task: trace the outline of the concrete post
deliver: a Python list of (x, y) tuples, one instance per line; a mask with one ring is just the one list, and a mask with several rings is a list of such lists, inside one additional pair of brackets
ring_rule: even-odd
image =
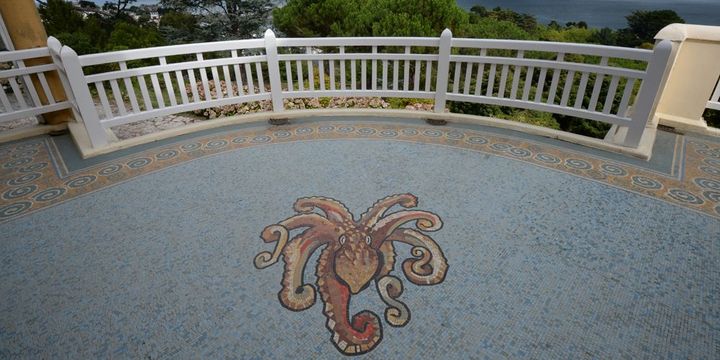
[[(10, 37), (16, 50), (46, 47), (48, 38), (42, 23), (34, 0), (14, 0), (12, 1), (0, 1), (0, 12)], [(45, 74), (52, 94), (57, 101), (63, 101), (67, 99), (63, 86), (57, 72), (49, 72)], [(72, 112), (66, 109), (44, 114), (45, 122), (50, 125), (55, 125), (68, 122), (72, 117)], [(31, 78), (38, 92), (38, 96), (43, 104), (48, 104), (48, 100), (37, 77), (34, 74)], [(37, 58), (24, 61), (26, 66), (32, 66), (52, 63), (51, 58)]]
[(720, 77), (720, 27), (679, 24), (672, 24), (662, 29), (655, 38), (659, 40), (669, 40), (678, 44), (677, 54), (658, 104), (657, 113), (660, 124), (669, 126), (682, 130), (707, 133), (708, 129), (702, 115)]

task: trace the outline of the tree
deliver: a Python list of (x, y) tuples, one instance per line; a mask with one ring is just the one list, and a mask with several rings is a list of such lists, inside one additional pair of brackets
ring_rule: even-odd
[(49, 0), (44, 3), (40, 3), (38, 10), (47, 33), (50, 35), (57, 35), (61, 33), (74, 33), (83, 27), (83, 17), (74, 8), (72, 4), (63, 0)]
[(207, 41), (256, 37), (260, 35), (269, 22), (269, 17), (273, 9), (272, 0), (161, 0), (161, 5), (168, 10), (193, 14), (197, 14), (197, 23), (205, 30), (204, 33), (211, 38), (203, 39)]
[(80, 0), (78, 3), (79, 6), (83, 8), (91, 8), (95, 9), (99, 7), (93, 2), (88, 0)]
[(284, 7), (276, 9), (273, 14), (275, 26), (287, 35), (304, 37), (311, 36), (437, 36), (446, 28), (450, 28), (459, 37), (466, 29), (469, 17), (467, 12), (458, 6), (454, 0), (426, 0), (422, 1), (400, 0), (290, 0)]
[(107, 46), (107, 50), (112, 51), (123, 50), (137, 48), (144, 48), (162, 45), (163, 41), (158, 31), (153, 27), (142, 27), (121, 21), (116, 24), (110, 35)]
[(103, 5), (103, 9), (110, 11), (114, 13), (113, 17), (117, 20), (122, 16), (127, 8), (128, 8), (129, 4), (137, 2), (137, 0), (114, 0), (111, 2), (107, 2)]
[(595, 32), (589, 40), (590, 42), (605, 45), (617, 45), (617, 36), (616, 32), (609, 28), (605, 27)]
[(179, 44), (197, 42), (207, 37), (202, 28), (200, 28), (197, 22), (197, 18), (191, 14), (183, 12), (169, 11), (164, 14), (160, 21), (159, 26), (160, 32), (169, 44)]
[(686, 22), (673, 10), (667, 10), (645, 11), (638, 10), (627, 16), (628, 27), (625, 36), (621, 36), (625, 46), (637, 46), (646, 43), (650, 43), (654, 42), (654, 36), (664, 27), (673, 23), (682, 23)]

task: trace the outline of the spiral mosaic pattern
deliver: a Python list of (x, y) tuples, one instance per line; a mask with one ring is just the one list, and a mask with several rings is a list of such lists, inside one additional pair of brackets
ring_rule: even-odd
[(36, 172), (45, 169), (48, 165), (48, 163), (42, 162), (37, 162), (39, 163), (34, 163), (25, 167), (20, 168), (18, 171), (23, 173), (32, 172)]
[(10, 200), (22, 197), (32, 193), (38, 189), (37, 185), (32, 184), (28, 185), (12, 188), (2, 194), (2, 198), (7, 199), (5, 200)]
[(632, 179), (632, 183), (643, 188), (648, 189), (654, 190), (663, 188), (663, 185), (659, 182), (653, 179), (643, 176), (633, 176)]
[(202, 145), (199, 143), (187, 143), (189, 144), (185, 144), (180, 147), (181, 150), (186, 152), (193, 151), (200, 149)]
[(706, 166), (702, 166), (699, 168), (707, 174), (715, 176), (720, 176), (720, 169), (718, 168)]
[(626, 176), (629, 174), (626, 170), (619, 166), (611, 164), (602, 164), (601, 166), (601, 170), (606, 173), (610, 175), (619, 176)]
[(228, 142), (224, 140), (212, 140), (207, 143), (206, 146), (207, 149), (215, 150), (223, 148), (227, 146)]
[(503, 143), (495, 143), (490, 146), (490, 147), (495, 150), (500, 151), (506, 151), (512, 148), (513, 146), (509, 144)]
[(32, 206), (32, 203), (28, 201), (22, 201), (6, 206), (0, 207), (0, 218), (5, 218), (20, 214), (28, 209)]
[[(52, 160), (51, 146), (43, 146), (45, 140), (7, 145), (0, 149), (0, 173), (1, 177), (0, 204), (4, 214), (3, 221), (41, 208), (49, 204), (67, 200), (84, 192), (94, 190), (165, 167), (214, 153), (241, 149), (249, 146), (279, 142), (353, 138), (369, 140), (393, 139), (418, 141), (462, 148), (507, 157), (591, 179), (679, 205), (691, 207), (715, 216), (720, 193), (720, 146), (695, 139), (687, 141), (696, 150), (685, 152), (684, 177), (673, 178), (641, 169), (629, 164), (610, 162), (581, 153), (575, 153), (530, 142), (471, 130), (450, 127), (364, 124), (331, 124), (325, 123), (314, 125), (272, 127), (266, 130), (239, 130), (225, 134), (209, 136), (149, 150), (108, 163), (104, 163), (75, 173), (62, 172), (56, 168), (63, 160)], [(69, 191), (81, 187), (82, 191)]]
[(580, 170), (588, 170), (592, 168), (592, 166), (589, 162), (582, 160), (578, 159), (574, 159), (570, 158), (572, 159), (567, 159), (565, 162), (566, 165), (572, 168)]
[(262, 136), (257, 136), (252, 139), (251, 142), (256, 143), (267, 143), (271, 141), (273, 139), (269, 136), (265, 135), (260, 135)]
[(13, 168), (30, 163), (33, 160), (30, 158), (19, 158), (21, 159), (16, 159), (8, 162), (3, 165), (4, 168)]
[(113, 164), (105, 167), (104, 167), (98, 171), (98, 174), (104, 176), (108, 176), (114, 174), (118, 172), (122, 169), (122, 165), (118, 164)]
[(467, 143), (475, 145), (487, 144), (488, 142), (488, 140), (486, 138), (478, 136), (471, 136), (473, 137), (469, 137), (466, 141)]
[(694, 180), (696, 184), (702, 188), (710, 189), (715, 190), (720, 190), (720, 181), (706, 178), (698, 178)]
[(127, 163), (127, 166), (132, 169), (136, 169), (141, 168), (150, 164), (153, 161), (149, 158), (142, 157), (144, 158), (140, 158), (134, 159), (132, 160)]
[(380, 131), (379, 135), (383, 137), (396, 137), (398, 136), (398, 132), (394, 130), (384, 130)]
[(274, 132), (272, 135), (278, 138), (286, 138), (292, 136), (292, 133), (286, 130), (281, 130)]
[(84, 175), (86, 176), (81, 176), (67, 182), (66, 183), (67, 186), (71, 188), (77, 188), (82, 187), (91, 183), (95, 181), (96, 177), (92, 175)]
[(159, 153), (154, 157), (159, 160), (166, 160), (171, 159), (177, 156), (178, 156), (179, 152), (171, 149), (172, 150), (165, 150)]
[(720, 167), (720, 160), (716, 159), (704, 159), (703, 162), (711, 166), (718, 167)]
[(8, 185), (12, 186), (16, 186), (25, 184), (36, 180), (42, 177), (42, 174), (37, 172), (33, 172), (35, 173), (29, 173), (16, 178), (12, 179), (7, 182)]
[(718, 191), (704, 191), (703, 193), (703, 197), (711, 201), (716, 202), (720, 202), (720, 192)]
[(532, 154), (531, 152), (525, 149), (521, 148), (512, 148), (508, 150), (508, 153), (516, 157), (522, 157), (522, 158), (531, 156)]
[(667, 194), (672, 198), (677, 200), (683, 202), (696, 205), (702, 204), (704, 201), (697, 196), (687, 191), (680, 189), (670, 189)]
[(535, 156), (535, 160), (536, 159), (544, 163), (555, 164), (559, 164), (562, 160), (553, 155), (542, 153), (540, 153)]
[(52, 200), (57, 198), (61, 196), (67, 192), (64, 188), (51, 188), (43, 191), (37, 194), (32, 198), (36, 201), (38, 201), (43, 202)]
[(440, 137), (442, 136), (442, 132), (438, 130), (430, 129), (426, 129), (428, 130), (423, 131), (423, 135), (430, 137)]

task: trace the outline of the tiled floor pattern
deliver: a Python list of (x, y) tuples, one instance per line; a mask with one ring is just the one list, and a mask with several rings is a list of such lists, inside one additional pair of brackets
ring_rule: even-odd
[[(291, 125), (279, 128), (228, 131), (167, 144), (90, 166), (71, 166), (53, 139), (43, 137), (2, 146), (0, 259), (0, 358), (116, 358), (141, 359), (228, 358), (258, 359), (277, 358), (342, 359), (333, 343), (321, 301), (304, 311), (289, 311), (279, 303), (283, 261), (260, 270), (254, 267), (254, 256), (273, 247), (258, 237), (263, 228), (295, 214), (291, 204), (301, 196), (325, 196), (339, 199), (357, 216), (379, 198), (408, 191), (418, 196), (418, 208), (441, 216), (444, 227), (431, 233), (449, 264), (444, 282), (421, 287), (406, 280), (401, 263), (417, 254), (409, 245), (397, 245), (397, 263), (392, 273), (404, 282), (401, 300), (413, 314), (405, 327), (391, 327), (382, 316), (387, 307), (372, 286), (351, 297), (350, 314), (368, 310), (380, 315), (383, 335), (377, 347), (360, 358), (388, 359), (607, 358), (716, 358), (720, 347), (720, 214), (718, 210), (720, 144), (706, 139), (680, 138), (677, 148), (680, 174), (665, 174), (550, 144), (477, 130), (370, 122), (326, 122)], [(308, 259), (303, 281), (315, 285), (319, 250)]]
[(374, 123), (342, 124), (318, 123), (316, 124), (278, 127), (267, 129), (230, 132), (183, 142), (150, 150), (74, 172), (69, 172), (51, 137), (42, 137), (0, 146), (0, 192), (0, 222), (20, 216), (135, 177), (188, 161), (219, 153), (257, 146), (298, 141), (370, 139), (416, 142), (461, 148), (513, 159), (595, 180), (607, 184), (666, 201), (720, 218), (720, 143), (701, 139), (683, 138), (678, 151), (683, 151), (680, 177), (676, 178), (626, 164), (543, 144), (470, 130), (436, 127), (386, 125)]

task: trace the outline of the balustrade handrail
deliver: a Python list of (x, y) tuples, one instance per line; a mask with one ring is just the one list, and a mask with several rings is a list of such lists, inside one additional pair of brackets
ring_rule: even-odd
[[(0, 52), (0, 63), (12, 63), (12, 69), (6, 70), (0, 70), (0, 81), (8, 84), (10, 96), (6, 93), (5, 85), (0, 91), (0, 123), (12, 121), (70, 108), (72, 104), (65, 100), (57, 100), (51, 90), (46, 73), (58, 71), (58, 67), (54, 63), (30, 66), (25, 65), (25, 60), (48, 57), (50, 53), (48, 47), (30, 49), (6, 51)], [(37, 79), (39, 87), (38, 89), (32, 79)]]
[[(671, 51), (670, 42), (659, 42), (653, 51), (596, 45), (514, 40), (454, 39), (448, 29), (438, 38), (276, 38), (269, 29), (263, 39), (241, 40), (159, 47), (79, 56), (71, 48), (63, 47), (58, 56), (93, 146), (101, 147), (107, 144), (106, 128), (160, 116), (212, 107), (264, 100), (271, 101), (274, 114), (285, 111), (284, 101), (291, 98), (349, 96), (419, 98), (434, 99), (436, 112), (444, 113), (446, 101), (459, 101), (510, 106), (569, 115), (612, 124), (628, 129), (620, 144), (636, 148), (652, 114)], [(645, 70), (623, 67), (613, 63), (614, 58), (646, 63)], [(596, 63), (575, 62), (570, 54), (597, 57)]]

